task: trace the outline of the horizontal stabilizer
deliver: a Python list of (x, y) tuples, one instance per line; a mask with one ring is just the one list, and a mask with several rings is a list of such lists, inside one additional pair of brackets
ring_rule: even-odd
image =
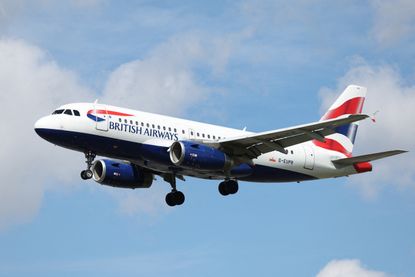
[(331, 161), (337, 165), (344, 165), (344, 166), (356, 164), (356, 163), (367, 162), (384, 158), (395, 155), (401, 154), (406, 152), (408, 151), (400, 150), (390, 150), (392, 151), (388, 151), (375, 153), (364, 155), (347, 158), (340, 159)]

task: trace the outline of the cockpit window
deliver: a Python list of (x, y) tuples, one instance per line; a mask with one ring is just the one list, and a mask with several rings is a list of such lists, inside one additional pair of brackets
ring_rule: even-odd
[(64, 112), (64, 114), (68, 115), (72, 115), (72, 111), (70, 109), (66, 109)]
[(74, 115), (76, 116), (80, 116), (80, 114), (78, 110), (73, 110)]
[(59, 110), (55, 110), (52, 114), (52, 115), (61, 114), (65, 111), (62, 109), (57, 109)]

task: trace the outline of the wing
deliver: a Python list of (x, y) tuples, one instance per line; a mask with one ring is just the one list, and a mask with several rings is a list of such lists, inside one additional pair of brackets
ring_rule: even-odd
[(335, 128), (343, 125), (362, 120), (368, 117), (368, 115), (360, 114), (355, 114), (328, 120), (282, 129), (233, 138), (221, 140), (214, 144), (210, 143), (212, 145), (217, 148), (234, 157), (253, 159), (265, 153), (276, 151), (287, 153), (285, 148), (308, 141), (313, 140), (325, 141), (324, 137), (335, 133)]
[(383, 152), (375, 153), (364, 155), (347, 158), (334, 160), (332, 162), (337, 165), (347, 166), (348, 165), (352, 165), (356, 163), (363, 162), (367, 162), (384, 158), (395, 155), (401, 154), (406, 152), (408, 151), (402, 150), (390, 150), (392, 151), (387, 151)]

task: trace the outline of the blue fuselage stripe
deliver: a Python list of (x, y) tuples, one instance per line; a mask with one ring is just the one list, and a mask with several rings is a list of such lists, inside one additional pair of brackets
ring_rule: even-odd
[[(174, 167), (170, 161), (169, 154), (166, 147), (139, 143), (84, 133), (51, 129), (36, 129), (37, 134), (44, 139), (54, 144), (73, 150), (84, 152), (87, 150), (95, 152), (98, 155), (117, 159), (135, 161), (144, 161), (151, 157), (151, 162), (156, 165), (157, 164), (167, 167), (169, 166)], [(312, 176), (287, 170), (259, 165), (255, 165), (251, 175), (239, 178), (241, 180), (257, 182), (286, 182), (312, 180), (317, 178)], [(153, 168), (154, 171), (158, 170)]]

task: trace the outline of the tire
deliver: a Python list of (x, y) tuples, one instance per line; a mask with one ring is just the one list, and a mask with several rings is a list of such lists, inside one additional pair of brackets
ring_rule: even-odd
[(226, 182), (221, 182), (218, 187), (219, 193), (224, 196), (230, 195), (229, 194), (228, 190), (227, 192)]
[(168, 193), (165, 198), (166, 204), (171, 207), (175, 206), (176, 204), (174, 200), (175, 200), (174, 198), (174, 194), (172, 193)]
[(86, 175), (86, 171), (84, 170), (82, 171), (81, 171), (80, 175), (83, 180), (87, 180), (88, 179)]
[(229, 180), (227, 183), (226, 188), (227, 186), (226, 190), (230, 193), (228, 194), (233, 194), (237, 193), (239, 188), (238, 183), (237, 181), (233, 180)]
[(183, 204), (185, 200), (185, 195), (180, 191), (178, 191), (173, 194), (175, 194), (174, 196), (176, 204), (177, 205), (181, 205)]

